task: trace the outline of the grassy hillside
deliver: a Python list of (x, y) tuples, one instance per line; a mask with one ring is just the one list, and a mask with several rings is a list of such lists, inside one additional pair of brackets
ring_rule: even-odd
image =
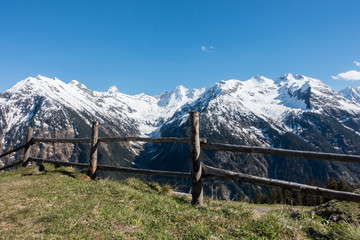
[[(51, 165), (46, 165), (46, 172), (40, 172), (37, 167), (31, 167), (0, 173), (0, 239), (360, 239), (360, 232), (358, 224), (337, 223), (326, 220), (309, 212), (303, 211), (295, 212), (286, 206), (266, 207), (250, 205), (246, 203), (206, 200), (206, 207), (198, 208), (191, 207), (189, 198), (172, 195), (170, 190), (167, 186), (161, 187), (157, 184), (144, 182), (134, 179), (129, 179), (120, 182), (107, 179), (94, 181), (89, 181), (86, 175), (71, 168), (55, 168)], [(263, 213), (264, 209), (275, 209)]]

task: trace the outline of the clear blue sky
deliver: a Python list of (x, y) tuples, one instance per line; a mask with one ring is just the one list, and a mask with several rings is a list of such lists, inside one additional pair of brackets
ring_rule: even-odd
[[(91, 89), (105, 92), (110, 86), (115, 85), (122, 93), (133, 94), (144, 93), (154, 95), (166, 90), (171, 90), (180, 84), (190, 88), (199, 88), (213, 85), (218, 81), (234, 78), (246, 81), (254, 75), (263, 75), (270, 78), (278, 77), (287, 73), (302, 74), (323, 80), (337, 90), (347, 86), (360, 86), (360, 81), (346, 81), (340, 78), (357, 79), (360, 72), (360, 67), (355, 64), (360, 61), (360, 0), (259, 0), (245, 1), (209, 0), (203, 1), (189, 0), (150, 0), (82, 1), (50, 0), (42, 1), (22, 0), (0, 0), (0, 92), (9, 88), (17, 82), (29, 76), (41, 75), (58, 78), (66, 82), (76, 79)], [(338, 79), (331, 78), (336, 75)]]

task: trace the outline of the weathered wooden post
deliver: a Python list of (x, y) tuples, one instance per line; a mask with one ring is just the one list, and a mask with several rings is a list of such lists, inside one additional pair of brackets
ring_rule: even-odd
[(88, 174), (91, 179), (95, 179), (96, 178), (97, 162), (98, 143), (98, 123), (96, 120), (92, 125), (91, 147), (90, 152), (90, 157), (89, 164), (90, 162)]
[(203, 196), (202, 177), (201, 179), (202, 173), (202, 169), (201, 164), (199, 159), (200, 153), (200, 148), (199, 125), (199, 112), (195, 111), (190, 112), (189, 120), (190, 124), (189, 134), (190, 136), (190, 165), (191, 169), (192, 187), (192, 204), (198, 206), (203, 206)]
[(24, 150), (24, 153), (22, 162), (22, 166), (25, 167), (28, 165), (28, 161), (30, 154), (31, 147), (31, 143), (30, 143), (32, 138), (33, 132), (33, 128), (29, 127), (27, 131), (27, 135), (26, 144), (27, 144)]

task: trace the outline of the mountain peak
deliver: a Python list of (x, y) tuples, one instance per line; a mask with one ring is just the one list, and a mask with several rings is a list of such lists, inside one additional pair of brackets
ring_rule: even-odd
[(294, 74), (290, 73), (288, 73), (283, 76), (279, 77), (279, 79), (284, 80), (304, 80), (306, 77), (303, 75)]
[(251, 80), (254, 80), (260, 83), (263, 83), (267, 81), (272, 81), (272, 80), (260, 75), (256, 75), (252, 77)]
[(41, 75), (37, 75), (36, 78), (38, 80), (42, 80), (47, 77)]
[(174, 89), (179, 90), (187, 90), (187, 88), (182, 85), (179, 85)]
[(301, 88), (304, 89), (310, 87), (313, 89), (327, 89), (327, 91), (331, 91), (331, 87), (330, 87), (320, 80), (318, 79), (307, 77), (308, 76), (294, 74), (288, 73), (283, 76), (276, 79), (275, 78), (275, 82), (281, 86), (287, 86), (293, 89), (297, 89)]
[(76, 87), (80, 89), (87, 89), (87, 87), (83, 84), (81, 83), (76, 80), (72, 80), (68, 85)]
[(120, 93), (117, 87), (116, 86), (112, 86), (108, 89), (107, 93), (111, 94), (112, 95), (119, 94)]
[(351, 101), (360, 103), (360, 87), (355, 88), (349, 87), (347, 87), (339, 92), (340, 94)]
[(263, 80), (265, 77), (261, 75), (255, 75), (254, 77), (253, 75), (253, 79), (259, 80)]
[(37, 75), (36, 77), (30, 77), (30, 76), (14, 85), (14, 86), (7, 90), (5, 91), (8, 92), (35, 91), (41, 91), (45, 87), (49, 85), (52, 85), (52, 81), (62, 81), (55, 79), (51, 79), (41, 75)]
[[(62, 81), (57, 78), (56, 77), (52, 78), (47, 77), (42, 75), (38, 75), (35, 77), (36, 80), (45, 81)], [(31, 77), (30, 77), (28, 77), (33, 79), (35, 79)]]
[(81, 83), (76, 80), (73, 80), (68, 84), (73, 85), (77, 85)]

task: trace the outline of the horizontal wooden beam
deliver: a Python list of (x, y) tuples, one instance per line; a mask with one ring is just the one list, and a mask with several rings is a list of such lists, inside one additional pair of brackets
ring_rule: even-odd
[[(98, 138), (98, 142), (118, 142), (125, 141), (144, 142), (189, 142), (189, 138), (176, 138), (172, 137), (154, 138), (132, 137), (108, 137), (104, 138)], [(92, 139), (88, 138), (42, 138), (34, 137), (33, 140), (34, 143), (86, 143), (90, 143)], [(201, 143), (206, 143), (206, 139), (200, 139)]]
[(301, 192), (314, 195), (318, 195), (326, 197), (333, 199), (343, 200), (355, 202), (360, 202), (360, 194), (349, 192), (345, 192), (328, 189), (319, 187), (302, 184), (286, 181), (261, 177), (254, 176), (250, 175), (216, 168), (205, 165), (202, 165), (203, 171), (203, 177), (207, 178), (212, 177), (218, 177), (236, 181), (254, 184), (263, 186), (272, 187), (282, 188)]
[[(106, 165), (97, 165), (97, 170), (110, 171), (123, 172), (140, 174), (153, 175), (167, 176), (186, 177), (190, 177), (190, 173), (180, 172), (164, 171), (158, 170), (142, 169), (132, 168), (122, 167), (118, 167)], [(41, 163), (48, 163), (57, 164), (65, 166), (71, 166), (83, 168), (88, 168), (90, 164), (84, 163), (77, 163), (61, 161), (51, 160), (47, 159), (33, 158), (29, 158), (28, 162), (29, 161), (31, 161)]]
[(108, 171), (112, 171), (123, 172), (140, 174), (153, 175), (166, 176), (185, 177), (189, 177), (191, 176), (190, 173), (180, 172), (164, 171), (158, 170), (142, 169), (132, 168), (122, 167), (118, 167), (106, 165), (98, 165), (97, 169), (100, 170)]
[(276, 148), (271, 148), (251, 146), (225, 144), (202, 143), (201, 146), (202, 149), (206, 149), (221, 150), (235, 152), (251, 153), (255, 153), (275, 155), (294, 157), (303, 158), (310, 158), (314, 159), (334, 161), (347, 162), (360, 163), (360, 156), (356, 155), (339, 154), (333, 153), (326, 153), (307, 151), (292, 150)]
[(91, 139), (89, 138), (42, 138), (34, 137), (33, 140), (36, 143), (90, 143), (91, 141)]
[(25, 144), (11, 150), (0, 155), (0, 158), (4, 157), (10, 154), (18, 151), (23, 149), (29, 145), (30, 143), (31, 146), (32, 142), (29, 143), (29, 144)]
[(22, 161), (18, 161), (14, 163), (7, 165), (1, 168), (0, 167), (0, 171), (8, 169), (16, 166), (22, 164), (23, 161), (21, 160)]
[[(144, 142), (188, 142), (190, 141), (189, 138), (179, 138), (171, 137), (153, 138), (135, 137), (111, 137), (107, 138), (99, 138), (98, 141), (101, 142), (116, 142), (125, 141)], [(206, 143), (206, 139), (201, 139), (200, 138), (201, 142)]]

